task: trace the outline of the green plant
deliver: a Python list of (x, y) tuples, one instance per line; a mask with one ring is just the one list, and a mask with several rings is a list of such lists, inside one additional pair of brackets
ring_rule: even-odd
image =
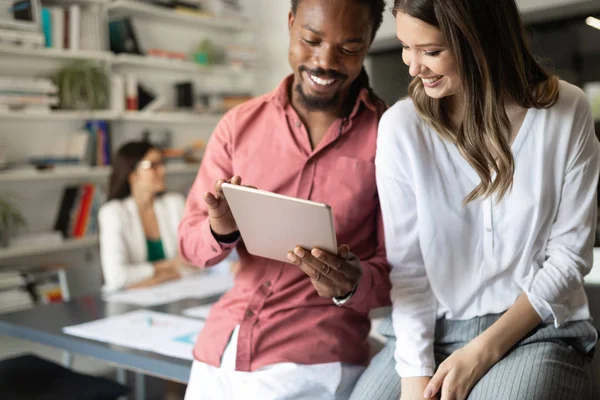
[(77, 61), (58, 71), (54, 77), (54, 81), (58, 88), (59, 92), (60, 108), (65, 109), (86, 110), (107, 109), (109, 101), (109, 79), (104, 69), (98, 65), (85, 61)]
[(0, 199), (0, 247), (8, 245), (8, 241), (10, 237), (16, 228), (20, 226), (25, 225), (26, 221), (22, 214), (13, 206), (8, 202), (4, 200)]

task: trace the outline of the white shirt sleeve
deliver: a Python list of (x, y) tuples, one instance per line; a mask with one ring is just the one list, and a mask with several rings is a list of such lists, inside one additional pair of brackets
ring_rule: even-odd
[(597, 213), (597, 188), (600, 166), (600, 149), (595, 133), (589, 103), (583, 98), (577, 103), (572, 127), (568, 165), (563, 182), (560, 203), (546, 247), (546, 259), (541, 268), (537, 269), (530, 287), (526, 293), (533, 307), (544, 321), (553, 321), (557, 328), (569, 317), (566, 305), (570, 294), (584, 285), (584, 276), (590, 272), (593, 261), (593, 251)]
[(394, 330), (397, 338), (395, 354), (396, 370), (401, 377), (424, 376), (433, 376), (435, 363), (433, 351), (437, 302), (431, 290), (419, 244), (418, 213), (414, 189), (411, 183), (410, 164), (410, 153), (401, 148), (399, 138), (408, 135), (400, 125), (399, 118), (403, 118), (394, 107), (385, 114), (380, 122), (376, 161), (376, 177), (383, 218), (387, 256), (391, 269), (390, 277), (392, 285), (391, 296), (393, 307), (392, 317)]
[(109, 292), (119, 290), (152, 277), (154, 274), (154, 268), (152, 264), (147, 262), (132, 264), (127, 249), (124, 237), (126, 232), (119, 214), (119, 209), (113, 205), (109, 204), (104, 204), (99, 211), (100, 249), (100, 253), (103, 275), (105, 283), (102, 291)]

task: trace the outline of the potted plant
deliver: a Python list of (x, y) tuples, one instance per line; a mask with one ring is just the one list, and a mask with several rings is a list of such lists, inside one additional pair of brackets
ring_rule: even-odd
[(60, 109), (85, 110), (92, 110), (107, 109), (109, 102), (109, 79), (105, 70), (97, 64), (85, 61), (76, 61), (58, 71), (54, 77), (54, 81), (58, 88), (60, 104)]
[(4, 247), (8, 246), (10, 238), (18, 227), (25, 224), (25, 219), (21, 213), (13, 206), (8, 202), (0, 198), (0, 247)]

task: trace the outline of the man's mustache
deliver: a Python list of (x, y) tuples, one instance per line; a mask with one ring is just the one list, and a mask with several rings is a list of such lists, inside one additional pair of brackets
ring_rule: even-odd
[(341, 80), (347, 78), (347, 75), (338, 72), (333, 70), (327, 70), (320, 68), (310, 69), (304, 66), (300, 66), (299, 69), (300, 73), (305, 72), (322, 79), (337, 79)]

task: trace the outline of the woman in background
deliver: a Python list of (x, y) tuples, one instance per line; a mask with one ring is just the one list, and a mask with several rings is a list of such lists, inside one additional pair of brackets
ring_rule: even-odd
[(592, 326), (583, 282), (592, 265), (597, 208), (597, 184), (600, 166), (600, 154), (588, 100), (582, 90), (545, 71), (531, 55), (515, 0), (395, 0), (394, 9), (403, 59), (414, 79), (409, 87), (409, 97), (393, 105), (380, 120), (376, 160), (376, 178), (382, 209), (388, 261), (391, 267), (393, 316), (379, 328), (388, 339), (385, 349), (376, 356), (359, 381), (351, 399), (413, 400), (434, 398), (444, 400), (575, 400), (591, 398), (591, 381), (588, 369), (598, 334)]
[(166, 193), (164, 160), (161, 151), (148, 142), (130, 142), (120, 147), (113, 161), (113, 170), (110, 178), (107, 203), (102, 206), (99, 212), (100, 240), (101, 260), (105, 284), (103, 290), (107, 292), (128, 288), (152, 286), (179, 277), (178, 267), (183, 263), (177, 252), (177, 231), (184, 209), (184, 198), (180, 193)]

